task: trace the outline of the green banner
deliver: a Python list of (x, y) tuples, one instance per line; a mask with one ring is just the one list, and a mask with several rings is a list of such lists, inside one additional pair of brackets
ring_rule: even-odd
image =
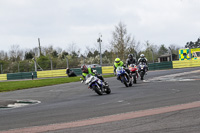
[(169, 62), (165, 62), (155, 63), (150, 63), (148, 64), (149, 70), (157, 70), (168, 69), (172, 69), (173, 68), (172, 63), (170, 60)]
[(8, 73), (7, 76), (7, 80), (11, 80), (22, 79), (32, 79), (32, 75), (33, 73), (33, 78), (37, 78), (37, 73), (35, 72), (20, 72), (18, 73)]

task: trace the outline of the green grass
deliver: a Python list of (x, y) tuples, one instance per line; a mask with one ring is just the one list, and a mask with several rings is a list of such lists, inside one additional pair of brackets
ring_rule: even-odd
[[(32, 88), (40, 87), (44, 86), (48, 86), (52, 85), (61, 84), (67, 83), (80, 81), (81, 76), (76, 76), (78, 77), (67, 77), (57, 78), (41, 79), (28, 80), (22, 81), (12, 81), (0, 82), (0, 92), (12, 91), (17, 90)], [(104, 78), (111, 77), (115, 76), (113, 75), (103, 75)]]

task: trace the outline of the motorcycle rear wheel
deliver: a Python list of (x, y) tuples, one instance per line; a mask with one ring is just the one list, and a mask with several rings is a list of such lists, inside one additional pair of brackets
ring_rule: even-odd
[(134, 75), (133, 78), (133, 83), (136, 84), (137, 82), (136, 75)]
[(111, 89), (108, 87), (107, 87), (105, 92), (106, 94), (110, 94), (111, 93)]

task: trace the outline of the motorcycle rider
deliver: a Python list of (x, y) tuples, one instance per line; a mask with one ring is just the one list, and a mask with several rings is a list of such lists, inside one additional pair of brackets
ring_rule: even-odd
[(68, 68), (66, 68), (66, 73), (68, 76), (69, 77), (73, 77), (77, 76), (74, 72), (74, 71)]
[[(137, 64), (137, 60), (133, 58), (133, 56), (134, 55), (130, 54), (129, 53), (128, 58), (126, 61), (126, 68), (128, 68), (128, 66), (132, 65), (130, 64), (135, 64), (136, 65)], [(136, 74), (137, 72), (137, 77), (138, 79), (138, 75), (139, 75), (137, 70)]]
[[(121, 66), (120, 67), (124, 67), (125, 68), (125, 64), (123, 63), (123, 61), (120, 60), (120, 58), (116, 58), (114, 63), (114, 72), (116, 74), (116, 69), (117, 69), (117, 67)], [(125, 69), (125, 70), (128, 74), (130, 76), (130, 70), (129, 69)], [(117, 79), (119, 80), (119, 77), (117, 76)], [(130, 78), (128, 77), (128, 78)], [(128, 80), (129, 80), (129, 79)]]
[(132, 64), (136, 64), (137, 61), (134, 59), (132, 54), (130, 54), (129, 53), (128, 58), (126, 61), (126, 67), (127, 69), (129, 65)]
[(84, 79), (84, 82), (86, 77), (89, 73), (90, 74), (97, 77), (98, 78), (103, 81), (104, 85), (107, 85), (107, 82), (105, 82), (103, 77), (100, 75), (95, 74), (95, 71), (97, 70), (93, 70), (93, 69), (89, 67), (89, 69), (86, 65), (82, 65), (81, 67), (82, 75)]
[(146, 64), (146, 68), (147, 68), (146, 70), (148, 71), (148, 64), (148, 60), (146, 59), (144, 54), (141, 54), (139, 59), (138, 60), (138, 64), (142, 63)]

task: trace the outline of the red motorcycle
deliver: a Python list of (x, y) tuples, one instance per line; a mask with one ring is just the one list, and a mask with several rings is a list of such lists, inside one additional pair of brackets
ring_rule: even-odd
[(135, 83), (137, 83), (138, 74), (138, 70), (136, 65), (134, 64), (130, 64), (129, 66), (130, 74), (132, 78), (133, 83), (137, 84)]

